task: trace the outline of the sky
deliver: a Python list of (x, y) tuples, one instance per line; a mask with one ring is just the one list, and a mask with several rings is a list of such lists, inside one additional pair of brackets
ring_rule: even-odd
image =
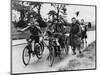
[[(89, 22), (95, 22), (95, 7), (91, 6), (86, 6), (72, 5), (66, 5), (67, 11), (67, 17), (65, 19), (69, 22), (71, 22), (71, 18), (74, 17), (76, 17), (75, 14), (76, 11), (80, 11), (79, 17), (78, 18), (79, 20), (83, 19), (87, 22), (91, 21)], [(48, 12), (51, 10), (56, 10), (54, 7), (49, 4), (46, 3), (42, 5), (41, 12), (41, 16), (44, 18), (48, 18)], [(19, 13), (15, 11), (13, 11), (13, 13), (12, 17), (15, 18), (15, 15), (18, 21)], [(14, 20), (14, 19), (13, 18), (13, 20)]]
[(71, 6), (67, 6), (68, 12), (68, 17), (69, 19), (73, 17), (74, 15), (75, 17), (75, 12), (77, 11), (81, 11), (80, 12), (78, 19), (81, 20), (79, 19), (84, 19), (86, 21), (92, 21), (90, 22), (95, 21), (95, 7), (85, 6), (81, 6), (69, 5)]

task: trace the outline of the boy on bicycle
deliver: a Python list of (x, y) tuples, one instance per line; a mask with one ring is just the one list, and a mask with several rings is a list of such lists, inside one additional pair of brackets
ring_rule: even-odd
[(35, 41), (35, 45), (37, 43), (39, 43), (39, 34), (41, 33), (40, 29), (38, 25), (39, 25), (35, 18), (31, 18), (30, 23), (28, 23), (28, 26), (20, 30), (17, 30), (23, 32), (27, 30), (29, 30), (31, 34), (29, 38), (27, 39), (28, 43), (32, 43), (33, 39)]

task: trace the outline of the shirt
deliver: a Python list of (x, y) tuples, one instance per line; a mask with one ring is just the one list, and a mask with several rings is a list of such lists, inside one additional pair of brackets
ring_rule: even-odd
[(71, 29), (70, 33), (73, 34), (77, 34), (79, 31), (79, 26), (76, 22), (76, 24), (74, 24), (72, 22)]
[(41, 34), (41, 32), (37, 27), (33, 26), (31, 27), (30, 28), (30, 33), (33, 35), (39, 35), (40, 32)]

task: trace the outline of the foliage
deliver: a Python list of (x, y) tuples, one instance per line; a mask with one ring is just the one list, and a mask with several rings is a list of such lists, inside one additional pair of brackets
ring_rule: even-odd
[(51, 7), (52, 6), (55, 8), (56, 12), (57, 19), (59, 19), (60, 15), (61, 17), (60, 13), (63, 13), (61, 14), (66, 15), (66, 10), (67, 12), (66, 5), (64, 4), (57, 4), (51, 3)]
[(75, 13), (77, 17), (78, 17), (78, 16), (80, 12), (81, 11), (78, 11)]
[[(36, 18), (40, 16), (41, 18), (40, 10), (43, 3), (37, 2), (32, 2), (22, 1), (18, 1), (12, 0), (12, 10), (16, 10), (16, 11), (20, 12), (20, 19), (18, 23), (14, 22), (16, 23), (13, 22), (16, 26), (21, 27), (26, 27), (27, 22), (29, 22), (31, 18), (32, 17)], [(35, 7), (37, 10), (38, 11), (34, 11)], [(26, 21), (26, 19), (27, 19), (27, 20)], [(22, 22), (22, 23), (21, 24), (21, 22)], [(22, 25), (19, 25), (20, 24)]]

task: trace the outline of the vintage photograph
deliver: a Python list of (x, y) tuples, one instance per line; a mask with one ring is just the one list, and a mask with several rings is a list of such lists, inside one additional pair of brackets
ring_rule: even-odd
[(94, 5), (85, 5), (77, 4), (57, 3), (43, 2), (27, 1), (15, 0), (11, 0), (11, 73), (14, 74), (26, 74), (35, 73), (54, 72), (62, 72), (62, 71), (66, 72), (70, 71), (89, 70), (95, 70), (96, 68), (96, 6)]

